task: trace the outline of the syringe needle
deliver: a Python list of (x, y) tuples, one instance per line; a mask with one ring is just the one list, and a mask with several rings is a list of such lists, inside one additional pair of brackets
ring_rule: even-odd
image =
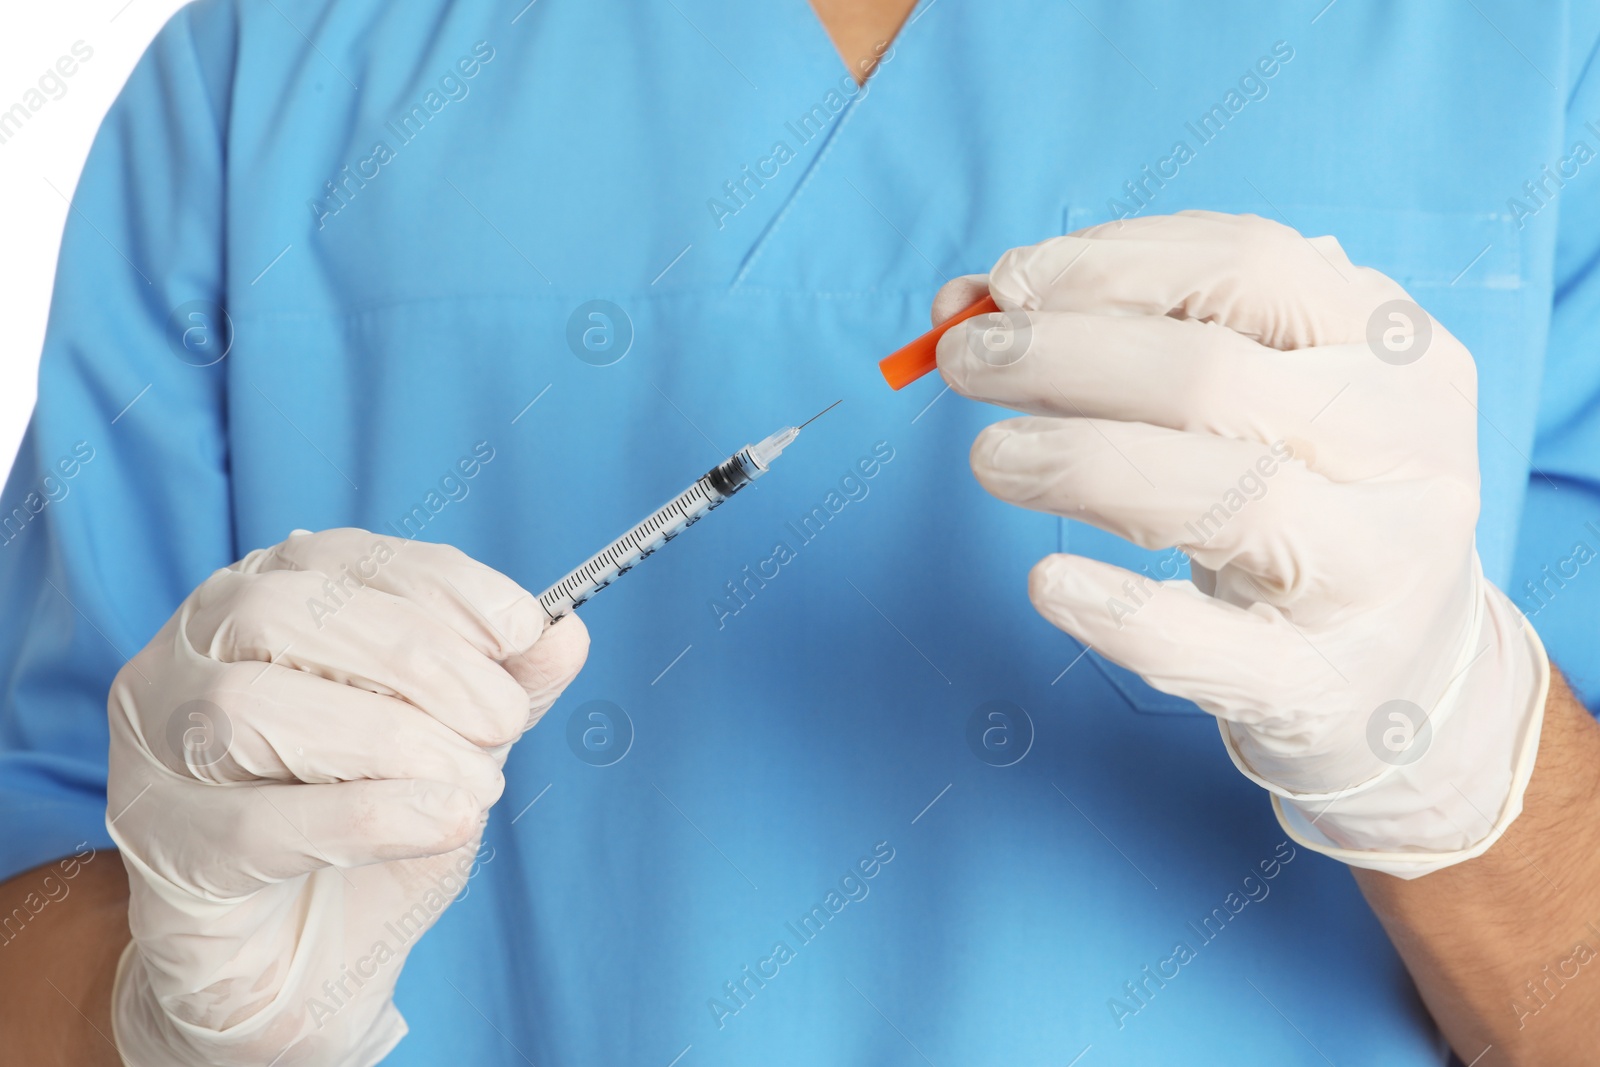
[(797, 430), (802, 429), (809, 424), (822, 416), (842, 402), (841, 398), (796, 427)]

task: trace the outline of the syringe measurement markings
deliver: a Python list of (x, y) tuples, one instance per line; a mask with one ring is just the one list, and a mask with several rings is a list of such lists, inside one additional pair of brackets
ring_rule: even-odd
[(558, 619), (660, 548), (770, 469), (771, 463), (810, 422), (836, 405), (832, 405), (797, 426), (784, 427), (755, 444), (747, 445), (698, 478), (688, 488), (634, 526), (538, 597), (551, 619)]
[[(655, 551), (659, 544), (646, 549), (645, 542), (671, 525), (673, 516), (684, 522), (681, 528), (662, 534), (661, 544), (669, 540), (700, 517), (689, 513), (688, 504), (697, 499), (709, 502), (708, 512), (723, 501), (711, 498), (707, 479), (703, 478), (604, 550), (602, 556), (591, 560), (581, 569), (564, 580), (558, 588), (562, 596), (570, 596), (585, 584), (594, 583), (591, 595)], [(624, 545), (638, 552), (638, 556), (625, 567), (619, 554)], [(609, 570), (616, 571), (603, 581), (598, 580)]]
[[(725, 469), (731, 461), (709, 471), (683, 492), (629, 530), (539, 598), (546, 607), (563, 599), (570, 601), (569, 607), (579, 606), (702, 518), (754, 478), (747, 473), (752, 462), (742, 449), (735, 457), (746, 476), (736, 481)], [(731, 481), (729, 489), (720, 488), (723, 481)], [(756, 465), (757, 476), (767, 468)]]

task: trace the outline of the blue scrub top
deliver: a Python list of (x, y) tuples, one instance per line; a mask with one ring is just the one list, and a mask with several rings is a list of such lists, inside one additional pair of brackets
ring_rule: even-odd
[(104, 847), (105, 691), (114, 673), (209, 572), (296, 529), (352, 525), (454, 544), (537, 591), (736, 447), (845, 398), (794, 445), (771, 475), (582, 610), (594, 640), (588, 668), (542, 724), (516, 746), (469, 891), (415, 947), (396, 994), (412, 1030), (392, 1064), (1240, 1063), (1438, 1065), (1447, 1054), (1401, 963), (1344, 870), (1285, 843), (1264, 796), (1229, 765), (1211, 719), (1104, 663), (1035, 616), (1024, 594), (1028, 566), (1062, 547), (1170, 575), (1170, 557), (988, 498), (966, 469), (970, 439), (1002, 413), (945, 393), (934, 377), (891, 394), (874, 360), (926, 326), (929, 298), (947, 276), (985, 269), (1003, 250), (1119, 216), (1200, 208), (1255, 212), (1341, 241), (1354, 260), (1392, 274), (1478, 357), (1484, 489), (1479, 541), (1487, 572), (1522, 603), (1587, 700), (1600, 695), (1600, 566), (1600, 359), (1595, 358), (1600, 224), (1600, 92), (1589, 69), (1598, 25), (1592, 4), (1528, 19), (1512, 0), (1467, 5), (940, 2), (920, 5), (865, 92), (857, 92), (807, 4), (682, 0), (661, 4), (203, 0), (178, 14), (137, 68), (94, 145), (66, 232), (33, 422), (4, 494), (0, 873)]

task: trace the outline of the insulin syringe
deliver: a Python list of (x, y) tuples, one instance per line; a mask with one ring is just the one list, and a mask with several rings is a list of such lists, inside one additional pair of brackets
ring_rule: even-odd
[(539, 595), (538, 602), (552, 621), (563, 617), (768, 470), (771, 464), (808, 424), (837, 403), (798, 425), (782, 428), (757, 443), (745, 446), (703, 475), (698, 480)]

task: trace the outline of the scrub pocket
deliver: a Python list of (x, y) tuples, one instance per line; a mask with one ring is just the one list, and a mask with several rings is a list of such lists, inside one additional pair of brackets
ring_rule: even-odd
[[(1534, 410), (1542, 368), (1528, 364), (1528, 338), (1541, 336), (1522, 301), (1523, 277), (1519, 235), (1512, 216), (1302, 204), (1278, 200), (1282, 215), (1258, 201), (1221, 201), (1204, 197), (1194, 204), (1172, 200), (1167, 209), (1199, 208), (1279, 218), (1308, 236), (1331, 235), (1338, 239), (1353, 263), (1378, 269), (1400, 283), (1414, 299), (1472, 351), (1478, 366), (1480, 407), (1484, 423), (1515, 427), (1525, 420), (1517, 413)], [(1494, 574), (1499, 556), (1508, 567), (1527, 467), (1521, 446), (1487, 440), (1480, 434), (1484, 511), (1479, 527), (1479, 548), (1487, 572)], [(1061, 519), (1058, 550), (1100, 559), (1155, 580), (1188, 579), (1188, 559), (1174, 549), (1148, 551), (1085, 523)], [(1160, 692), (1133, 673), (1093, 653), (1088, 657), (1136, 712), (1164, 715), (1205, 715), (1193, 702)], [(1064, 234), (1113, 219), (1105, 207), (1069, 206), (1062, 211)]]

